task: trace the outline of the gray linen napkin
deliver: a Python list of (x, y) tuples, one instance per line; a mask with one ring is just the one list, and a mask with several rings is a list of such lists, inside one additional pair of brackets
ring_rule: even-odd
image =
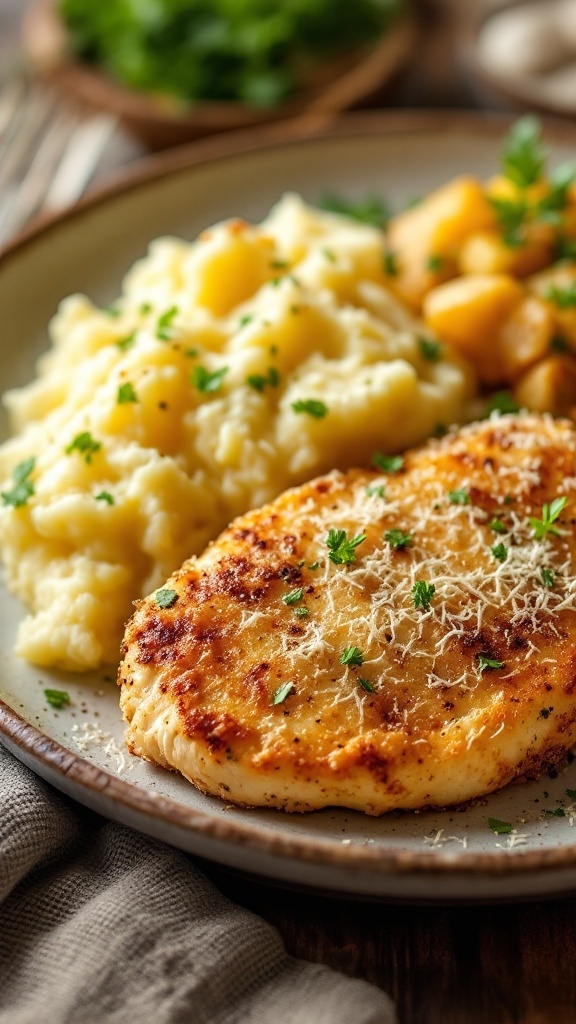
[(328, 968), (289, 958), (275, 929), (256, 916), (226, 900), (184, 854), (121, 826), (110, 823), (59, 795), (0, 747), (0, 1024), (248, 1024), (394, 1024), (395, 1014), (387, 996), (366, 982), (350, 979)]

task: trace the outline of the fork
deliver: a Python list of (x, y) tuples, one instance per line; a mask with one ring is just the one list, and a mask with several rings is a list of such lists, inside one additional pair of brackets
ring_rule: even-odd
[(81, 108), (65, 103), (51, 89), (29, 81), (25, 76), (19, 76), (9, 81), (0, 95), (0, 247), (36, 215), (54, 212), (76, 201), (86, 189), (117, 126), (117, 118), (108, 114), (89, 114)]

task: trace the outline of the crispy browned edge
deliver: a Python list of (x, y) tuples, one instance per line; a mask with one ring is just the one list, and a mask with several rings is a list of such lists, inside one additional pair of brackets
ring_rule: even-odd
[[(519, 851), (512, 856), (500, 852), (445, 855), (440, 852), (384, 851), (380, 848), (343, 846), (338, 841), (292, 838), (266, 828), (222, 819), (132, 785), (90, 763), (52, 740), (0, 699), (0, 732), (21, 750), (89, 793), (104, 794), (112, 801), (150, 817), (219, 841), (242, 845), (259, 852), (289, 860), (297, 859), (311, 863), (367, 870), (376, 874), (443, 874), (504, 876), (521, 872), (566, 869), (576, 867), (576, 843), (554, 849)], [(363, 112), (332, 118), (323, 116), (207, 139), (164, 154), (144, 158), (135, 169), (117, 174), (110, 184), (92, 193), (66, 212), (40, 219), (18, 235), (0, 254), (0, 270), (14, 256), (19, 256), (29, 247), (51, 235), (62, 224), (78, 218), (124, 192), (142, 187), (196, 165), (205, 165), (236, 154), (289, 146), (307, 139), (407, 134), (434, 131), (455, 136), (464, 129), (493, 138), (500, 135), (514, 121), (514, 116), (456, 111)], [(576, 145), (576, 127), (559, 120), (545, 120), (546, 136)]]

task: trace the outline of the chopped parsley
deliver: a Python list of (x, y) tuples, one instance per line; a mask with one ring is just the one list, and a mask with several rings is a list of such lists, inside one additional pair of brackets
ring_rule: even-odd
[(494, 412), (502, 414), (516, 413), (520, 411), (520, 406), (515, 400), (509, 391), (503, 390), (490, 395), (485, 411), (487, 416)]
[(376, 451), (371, 457), (372, 464), (383, 472), (390, 473), (398, 473), (404, 466), (404, 458), (400, 455), (393, 456), (385, 454)]
[(155, 601), (159, 608), (166, 609), (172, 607), (178, 599), (178, 595), (175, 590), (168, 588), (158, 590), (155, 594)]
[(430, 608), (431, 602), (436, 590), (435, 585), (426, 581), (421, 580), (417, 580), (412, 587), (412, 596), (415, 609), (420, 607), (427, 612)]
[(317, 561), (313, 563), (308, 565), (309, 570), (314, 571), (316, 571), (319, 567), (319, 562)]
[(53, 689), (45, 689), (43, 692), (47, 703), (52, 707), (59, 710), (70, 703), (70, 695), (65, 691)]
[(567, 309), (576, 307), (576, 280), (565, 286), (550, 285), (543, 294), (543, 298), (551, 302), (561, 309)]
[(327, 248), (322, 248), (322, 252), (326, 259), (335, 264), (336, 260), (335, 254), (331, 250)]
[(271, 269), (280, 270), (289, 268), (289, 263), (285, 260), (278, 258), (274, 258), (276, 259), (271, 260), (269, 265)]
[(245, 314), (240, 318), (239, 323), (239, 328), (242, 328), (252, 322), (253, 318), (252, 314)]
[(289, 592), (282, 597), (282, 602), (287, 605), (293, 605), (302, 600), (304, 592), (302, 586)]
[(95, 500), (102, 501), (111, 506), (115, 504), (115, 500), (113, 496), (110, 492), (102, 491), (95, 496)]
[(493, 818), (488, 818), (488, 826), (491, 831), (498, 835), (507, 834), (511, 834), (513, 830), (513, 826), (512, 823), (503, 821)]
[(493, 670), (505, 667), (505, 663), (497, 659), (491, 658), (486, 655), (480, 653), (477, 656), (479, 668), (481, 673), (487, 670)]
[(492, 554), (498, 561), (503, 562), (507, 559), (508, 553), (508, 548), (504, 544), (500, 542), (500, 543), (491, 547)]
[(328, 408), (322, 401), (314, 399), (308, 399), (304, 400), (298, 400), (291, 403), (291, 407), (294, 412), (298, 414), (306, 413), (316, 419), (323, 419), (328, 413)]
[(280, 375), (278, 370), (274, 367), (270, 367), (268, 370), (266, 375), (256, 374), (252, 374), (247, 377), (246, 383), (255, 390), (262, 393), (267, 386), (278, 387), (280, 382)]
[(117, 340), (115, 343), (118, 348), (121, 352), (124, 352), (131, 348), (135, 342), (136, 338), (137, 331), (135, 330), (126, 336)]
[(294, 607), (294, 614), (299, 618), (306, 618), (309, 614), (309, 609), (305, 606)]
[(504, 244), (509, 248), (520, 248), (524, 243), (524, 234), (523, 229), (530, 209), (529, 205), (524, 199), (514, 200), (503, 199), (495, 197), (488, 197), (497, 219)]
[(470, 498), (466, 490), (462, 488), (448, 491), (448, 498), (450, 503), (453, 504), (463, 506), (470, 504)]
[(558, 807), (554, 809), (544, 809), (543, 813), (547, 816), (560, 817), (566, 817), (565, 811), (562, 807)]
[(442, 346), (438, 341), (419, 336), (417, 340), (420, 353), (423, 358), (431, 362), (435, 362), (442, 358)]
[(342, 214), (360, 222), (381, 228), (386, 224), (390, 216), (390, 211), (388, 205), (378, 197), (368, 196), (362, 200), (347, 200), (332, 193), (324, 197), (320, 204), (321, 208), (327, 211)]
[(553, 500), (550, 504), (544, 503), (542, 509), (542, 517), (539, 519), (532, 517), (528, 519), (533, 529), (533, 535), (535, 539), (540, 540), (549, 534), (560, 536), (559, 530), (554, 524), (567, 504), (567, 497), (560, 497)]
[(510, 130), (505, 140), (502, 155), (502, 166), (505, 176), (520, 188), (526, 188), (536, 183), (542, 177), (546, 160), (546, 153), (541, 140), (541, 127), (539, 119), (531, 115), (527, 115), (517, 120)]
[(93, 455), (97, 453), (102, 447), (101, 443), (97, 441), (92, 437), (91, 433), (86, 431), (76, 435), (71, 443), (65, 449), (65, 454), (70, 454), (76, 451), (82, 456), (87, 464), (91, 464)]
[(117, 403), (122, 404), (137, 403), (138, 399), (134, 387), (129, 381), (119, 386), (117, 394)]
[(357, 684), (363, 689), (367, 692), (372, 693), (376, 692), (375, 688), (371, 682), (367, 679), (363, 677), (357, 677)]
[(384, 537), (391, 547), (395, 549), (401, 550), (413, 546), (413, 541), (411, 536), (409, 533), (405, 533), (400, 529), (394, 528), (385, 532)]
[(151, 303), (147, 302), (142, 302), (139, 308), (139, 313), (142, 315), (147, 315), (152, 311), (153, 307)]
[(201, 393), (215, 393), (220, 389), (224, 377), (228, 371), (228, 367), (226, 366), (212, 372), (202, 365), (196, 365), (193, 370), (191, 380), (194, 387)]
[(286, 682), (277, 687), (272, 696), (271, 705), (274, 706), (283, 703), (286, 699), (295, 689), (293, 682)]
[(555, 583), (555, 575), (553, 571), (547, 568), (541, 568), (541, 576), (543, 584), (547, 587), (550, 588), (554, 587)]
[(445, 261), (443, 256), (439, 254), (432, 254), (428, 256), (426, 263), (426, 269), (432, 273), (438, 273), (443, 270)]
[(385, 489), (383, 485), (369, 485), (366, 489), (367, 496), (371, 497), (375, 496), (384, 499), (385, 497)]
[(498, 534), (503, 534), (507, 532), (507, 528), (503, 521), (500, 518), (496, 517), (491, 520), (489, 524), (489, 528), (494, 532)]
[(572, 800), (576, 800), (576, 790), (572, 789), (566, 789), (565, 794)]
[(350, 645), (343, 650), (340, 659), (340, 664), (351, 666), (361, 666), (364, 661), (364, 655), (360, 648), (356, 646)]
[(329, 559), (335, 564), (350, 564), (356, 562), (356, 553), (355, 549), (366, 540), (366, 534), (360, 534), (348, 540), (346, 531), (331, 528), (326, 539), (326, 544), (329, 550)]
[(156, 327), (156, 336), (159, 340), (166, 341), (171, 340), (173, 334), (172, 323), (179, 311), (178, 306), (172, 306), (161, 315), (158, 319)]
[(29, 478), (35, 467), (36, 462), (35, 457), (31, 457), (16, 465), (12, 471), (11, 476), (15, 486), (9, 491), (1, 493), (4, 505), (16, 508), (25, 506), (30, 498), (34, 495), (35, 491), (34, 486)]
[(384, 273), (388, 276), (396, 276), (398, 273), (398, 258), (396, 253), (390, 250), (385, 250), (382, 257)]
[(183, 355), (188, 358), (196, 358), (199, 354), (199, 349), (191, 347), (184, 350)]

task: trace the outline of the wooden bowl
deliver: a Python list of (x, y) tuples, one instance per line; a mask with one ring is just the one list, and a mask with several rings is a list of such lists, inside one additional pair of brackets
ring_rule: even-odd
[(324, 63), (318, 67), (313, 80), (298, 96), (276, 107), (263, 109), (233, 102), (203, 102), (183, 108), (180, 104), (141, 93), (124, 86), (91, 66), (71, 59), (67, 52), (66, 29), (57, 12), (55, 0), (35, 0), (23, 18), (23, 43), (33, 70), (54, 82), (63, 92), (89, 106), (116, 114), (127, 129), (137, 136), (151, 149), (158, 150), (224, 131), (238, 129), (311, 114), (331, 115), (373, 100), (383, 92), (407, 63), (413, 51), (418, 32), (416, 20), (409, 14), (391, 27), (375, 45), (344, 58)]

